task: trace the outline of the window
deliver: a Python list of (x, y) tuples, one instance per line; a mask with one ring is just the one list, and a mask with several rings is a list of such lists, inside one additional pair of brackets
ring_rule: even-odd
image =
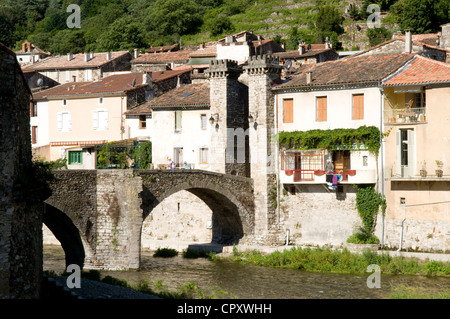
[(85, 72), (85, 81), (91, 81), (92, 79), (92, 69), (86, 69)]
[(70, 71), (65, 71), (65, 81), (68, 82), (70, 81)]
[(99, 97), (98, 103), (99, 105), (103, 105), (104, 100), (103, 97)]
[(59, 131), (66, 132), (71, 130), (71, 113), (69, 112), (59, 112), (57, 116), (57, 128)]
[(283, 123), (293, 123), (293, 99), (284, 99), (283, 102)]
[(178, 167), (183, 163), (183, 148), (181, 147), (178, 147), (174, 148), (174, 155), (173, 160), (177, 168)]
[(324, 97), (316, 97), (316, 121), (320, 122), (325, 121), (327, 121), (327, 98), (326, 96)]
[(181, 111), (175, 111), (175, 132), (181, 132), (182, 128), (182, 115)]
[(94, 110), (93, 113), (92, 122), (93, 120), (92, 125), (94, 130), (104, 130), (108, 129), (108, 111), (106, 110)]
[(139, 118), (139, 128), (142, 129), (146, 129), (147, 127), (146, 119), (146, 115), (140, 115)]
[(69, 165), (81, 165), (82, 163), (82, 151), (69, 151), (68, 156), (69, 157), (68, 161)]
[(208, 148), (200, 148), (200, 164), (208, 164)]
[(403, 177), (413, 176), (415, 173), (415, 134), (414, 130), (410, 129), (401, 129), (396, 132), (396, 175)]
[(38, 127), (36, 126), (32, 126), (32, 131), (31, 129), (32, 137), (32, 144), (37, 144), (37, 133)]
[(205, 114), (201, 114), (201, 128), (202, 130), (206, 130), (207, 128), (207, 115)]
[(363, 120), (364, 118), (364, 94), (354, 94), (352, 97), (352, 109), (353, 113), (352, 118), (354, 120)]
[(67, 106), (67, 101), (65, 98), (63, 101), (63, 106)]
[(30, 103), (30, 116), (33, 117), (37, 117), (37, 103), (33, 102), (32, 100)]

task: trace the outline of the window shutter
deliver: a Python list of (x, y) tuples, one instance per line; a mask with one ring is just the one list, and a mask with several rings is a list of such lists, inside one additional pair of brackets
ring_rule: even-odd
[(397, 176), (401, 176), (401, 149), (402, 145), (401, 140), (401, 134), (400, 130), (397, 130), (396, 133), (396, 160), (395, 175)]
[(408, 170), (409, 176), (413, 176), (415, 173), (415, 134), (414, 130), (408, 130)]
[(283, 101), (284, 114), (283, 115), (284, 123), (293, 123), (293, 99), (287, 99)]
[(93, 111), (92, 116), (92, 126), (94, 130), (98, 129), (99, 124), (98, 121), (98, 111)]
[(364, 94), (357, 94), (353, 95), (353, 120), (363, 120), (364, 118)]
[(62, 116), (63, 118), (62, 112), (58, 112), (57, 117), (57, 128), (60, 132), (62, 129), (63, 123), (62, 123), (63, 121)]
[(108, 111), (106, 110), (102, 112), (104, 112), (104, 118), (103, 116), (104, 120), (104, 129), (108, 129), (109, 122)]
[(67, 112), (68, 121), (68, 125), (67, 129), (68, 131), (72, 130), (72, 125), (71, 112)]
[(317, 97), (317, 111), (316, 120), (319, 121), (327, 121), (327, 97)]

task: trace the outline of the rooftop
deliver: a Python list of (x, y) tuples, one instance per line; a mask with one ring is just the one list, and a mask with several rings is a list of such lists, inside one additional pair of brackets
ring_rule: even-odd
[[(85, 53), (76, 54), (72, 55), (72, 59), (68, 62), (68, 56), (66, 55), (49, 57), (37, 63), (24, 67), (24, 70), (39, 70), (62, 69), (92, 68), (99, 67), (116, 59), (123, 56), (128, 55), (132, 55), (127, 51), (120, 51), (116, 52), (112, 52), (94, 53), (92, 58), (85, 62)], [(112, 57), (108, 60), (108, 54)]]
[[(84, 82), (69, 82), (37, 93), (33, 95), (33, 99), (37, 100), (41, 99), (45, 99), (53, 97), (69, 96), (74, 97), (87, 95), (123, 93), (146, 86), (148, 84), (143, 84), (143, 78), (144, 72), (139, 73), (129, 73), (112, 75), (96, 81)], [(153, 82), (156, 83), (180, 75), (190, 71), (184, 70), (180, 70), (176, 71), (165, 71), (151, 72)]]
[(203, 83), (199, 84), (189, 84), (181, 86), (166, 92), (159, 96), (127, 112), (127, 114), (132, 115), (147, 114), (152, 112), (152, 110), (161, 109), (159, 110), (178, 108), (209, 108), (210, 104), (210, 88), (209, 83)]
[(412, 60), (390, 77), (384, 81), (383, 86), (400, 86), (442, 83), (450, 83), (450, 64), (441, 62), (421, 56), (415, 56)]
[[(346, 59), (302, 66), (296, 74), (286, 81), (274, 88), (275, 90), (301, 88), (307, 88), (332, 86), (350, 84), (354, 85), (359, 84), (379, 82), (385, 78), (398, 70), (416, 56), (412, 54), (396, 54), (394, 55), (372, 56), (348, 60)], [(307, 84), (307, 73), (311, 71), (311, 82)]]

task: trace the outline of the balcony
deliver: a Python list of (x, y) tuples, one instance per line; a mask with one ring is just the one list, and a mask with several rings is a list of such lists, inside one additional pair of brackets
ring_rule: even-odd
[(421, 107), (419, 108), (402, 108), (384, 109), (384, 123), (387, 125), (416, 124), (419, 123), (426, 123), (426, 107)]

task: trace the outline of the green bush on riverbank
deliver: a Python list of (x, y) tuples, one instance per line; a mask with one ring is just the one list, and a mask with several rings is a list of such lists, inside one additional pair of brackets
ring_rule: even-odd
[(278, 251), (268, 254), (263, 254), (255, 250), (248, 252), (242, 252), (234, 251), (233, 255), (230, 259), (246, 264), (252, 264), (260, 266), (279, 267), (297, 269), (312, 272), (351, 273), (352, 274), (361, 273), (365, 273), (368, 266), (374, 264), (379, 266), (383, 274), (400, 274), (441, 275), (450, 275), (450, 263), (445, 263), (437, 261), (424, 262), (420, 262), (416, 260), (399, 257), (393, 257), (388, 254), (378, 254), (375, 252), (367, 250), (360, 254), (355, 254), (345, 249), (341, 251), (327, 248), (305, 248), (295, 247), (289, 250)]

